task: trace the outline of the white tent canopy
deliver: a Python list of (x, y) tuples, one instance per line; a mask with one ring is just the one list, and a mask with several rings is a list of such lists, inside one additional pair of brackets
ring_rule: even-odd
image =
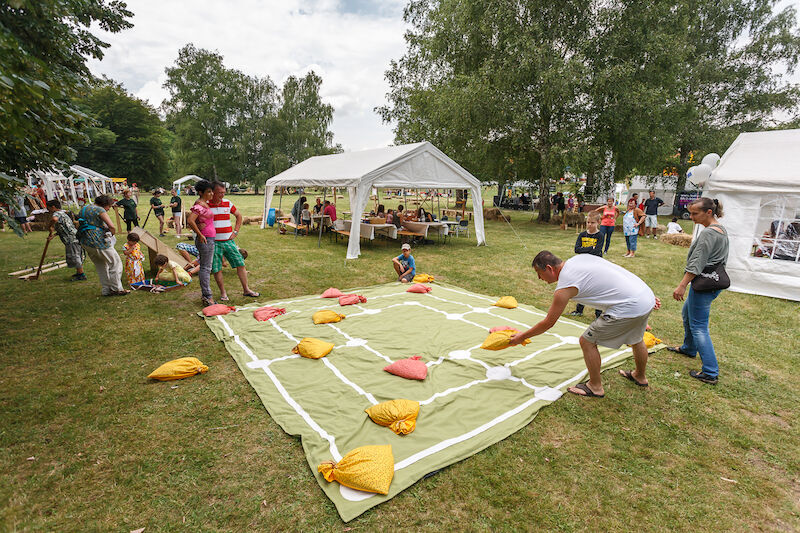
[[(731, 279), (731, 290), (800, 301), (800, 235), (796, 234), (800, 226), (800, 129), (741, 133), (721, 158), (720, 162), (704, 185), (704, 196), (718, 199), (723, 205), (724, 215), (720, 220), (730, 235), (730, 252), (726, 268)], [(776, 230), (776, 236), (770, 237), (771, 229)]]
[(177, 188), (184, 183), (191, 180), (192, 181), (199, 181), (204, 179), (200, 177), (195, 175), (186, 175), (174, 181), (173, 182), (173, 187)]
[[(47, 199), (62, 198), (77, 205), (79, 196), (91, 199), (101, 194), (109, 194), (113, 192), (113, 180), (105, 175), (88, 168), (73, 164), (70, 168), (73, 174), (67, 175), (59, 171), (38, 171), (33, 173), (32, 177), (43, 182)], [(78, 186), (81, 190), (81, 195), (76, 190), (75, 181), (82, 182)]]
[[(472, 192), (476, 235), (478, 245), (485, 244), (480, 182), (473, 176), (430, 143), (423, 142), (362, 151), (312, 157), (270, 179), (266, 182), (262, 228), (266, 225), (268, 211), (276, 187), (347, 187), (350, 199), (350, 208), (353, 220), (360, 219), (368, 201), (372, 188), (433, 189), (466, 189)], [(360, 224), (352, 224), (347, 252), (347, 259), (356, 259), (360, 253)]]

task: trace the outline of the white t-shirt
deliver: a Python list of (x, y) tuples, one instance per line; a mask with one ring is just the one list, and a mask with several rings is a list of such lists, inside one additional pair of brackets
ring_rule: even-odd
[(675, 234), (683, 232), (681, 227), (678, 223), (674, 222), (669, 222), (667, 226), (667, 234)]
[(578, 254), (566, 261), (560, 273), (556, 289), (575, 287), (579, 292), (572, 299), (581, 304), (602, 310), (606, 314), (616, 318), (632, 318), (642, 316), (650, 312), (655, 304), (655, 294), (640, 278), (623, 268), (602, 258), (589, 254)]

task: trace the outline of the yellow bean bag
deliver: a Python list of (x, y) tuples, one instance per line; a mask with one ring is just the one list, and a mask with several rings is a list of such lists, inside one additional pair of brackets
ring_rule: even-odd
[(405, 399), (396, 399), (372, 406), (365, 411), (372, 420), (374, 422), (381, 426), (388, 427), (398, 435), (405, 435), (414, 431), (420, 407), (419, 402)]
[(412, 281), (415, 283), (429, 283), (434, 281), (434, 276), (426, 274), (419, 274), (415, 275)]
[[(502, 330), (490, 333), (481, 346), (482, 349), (491, 350), (501, 350), (510, 346), (509, 343), (511, 338), (519, 332), (512, 330)], [(531, 343), (530, 339), (526, 339), (522, 341), (521, 345), (525, 345)]]
[(517, 300), (512, 296), (503, 296), (493, 305), (496, 306), (509, 309), (516, 308), (518, 305)]
[(328, 482), (336, 481), (345, 486), (358, 490), (387, 495), (394, 473), (394, 461), (390, 445), (369, 445), (356, 448), (345, 455), (339, 462), (327, 461), (318, 465), (318, 470)]
[(161, 381), (176, 380), (192, 376), (199, 373), (204, 373), (208, 371), (208, 367), (195, 357), (186, 357), (173, 360), (163, 364), (151, 373), (147, 377)]
[(345, 318), (345, 315), (337, 313), (331, 310), (320, 310), (313, 314), (312, 319), (313, 317), (314, 324), (335, 323), (340, 321)]
[(325, 356), (333, 350), (334, 344), (314, 338), (303, 338), (298, 345), (297, 345), (292, 349), (292, 353), (298, 354), (304, 357), (314, 359), (318, 359)]
[(653, 347), (663, 342), (660, 338), (656, 338), (652, 333), (645, 331), (643, 339), (648, 349)]

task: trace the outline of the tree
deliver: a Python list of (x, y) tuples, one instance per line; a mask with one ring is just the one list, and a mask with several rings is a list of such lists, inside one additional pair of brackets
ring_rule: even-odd
[(65, 167), (76, 155), (72, 147), (82, 141), (87, 123), (86, 116), (75, 106), (74, 99), (91, 78), (86, 62), (89, 57), (99, 59), (103, 58), (103, 49), (109, 46), (90, 31), (92, 25), (114, 33), (132, 26), (127, 19), (132, 16), (125, 3), (115, 0), (72, 0), (68, 2), (53, 0), (11, 0), (0, 3), (0, 136), (0, 183), (8, 193), (11, 181), (20, 180), (31, 171)]
[(285, 152), (290, 167), (312, 156), (324, 155), (341, 151), (341, 147), (333, 145), (333, 133), (328, 130), (333, 119), (333, 106), (323, 103), (319, 92), (323, 80), (312, 70), (303, 79), (291, 75), (284, 83), (282, 93), (282, 104), (278, 113), (278, 118), (286, 131)]
[(800, 42), (796, 27), (795, 11), (790, 6), (776, 12), (776, 0), (674, 1), (655, 0), (646, 7), (632, 0), (618, 0), (602, 7), (599, 11), (597, 33), (589, 53), (592, 75), (592, 97), (595, 127), (600, 142), (612, 151), (618, 176), (634, 172), (660, 175), (665, 167), (675, 168), (677, 190), (683, 189), (691, 155), (715, 151), (722, 153), (739, 132), (775, 127), (777, 114), (795, 112), (800, 96), (797, 86), (786, 82), (784, 72), (791, 73), (797, 64)]
[(128, 94), (121, 85), (106, 79), (94, 85), (84, 97), (80, 99), (78, 106), (95, 124), (87, 129), (88, 143), (78, 147), (76, 162), (113, 177), (124, 177), (143, 186), (156, 186), (162, 183), (167, 176), (168, 158), (165, 144), (166, 130), (154, 109), (146, 103)]
[[(512, 176), (532, 177), (539, 182), (540, 198), (547, 198), (552, 180), (562, 176), (571, 153), (584, 135), (584, 122), (586, 65), (581, 54), (582, 42), (586, 37), (590, 3), (578, 1), (520, 3), (512, 0), (480, 1), (445, 0), (438, 2), (412, 1), (405, 11), (405, 20), (414, 27), (406, 36), (408, 50), (401, 60), (393, 63), (386, 75), (391, 87), (389, 105), (378, 110), (385, 121), (398, 123), (395, 131), (398, 142), (430, 140), (452, 154), (481, 179), (504, 181)], [(540, 220), (549, 220), (549, 202), (541, 201)]]

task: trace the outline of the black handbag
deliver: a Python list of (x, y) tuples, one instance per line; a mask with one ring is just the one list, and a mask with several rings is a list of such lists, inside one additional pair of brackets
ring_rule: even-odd
[(692, 288), (696, 291), (708, 291), (723, 290), (730, 287), (730, 279), (722, 263), (709, 266), (703, 269), (702, 273), (695, 277), (691, 282)]

